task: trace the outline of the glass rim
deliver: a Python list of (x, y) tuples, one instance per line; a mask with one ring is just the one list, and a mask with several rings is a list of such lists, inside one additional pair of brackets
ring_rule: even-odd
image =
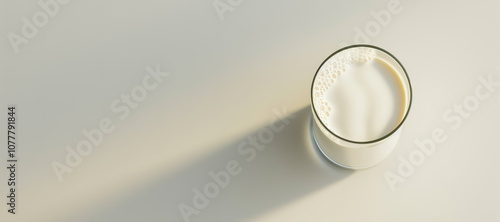
[[(353, 44), (339, 49), (326, 58), (320, 65), (315, 74), (311, 86), (311, 105), (313, 113), (318, 120), (321, 124), (329, 133), (338, 138), (344, 141), (356, 144), (369, 144), (378, 142), (383, 140), (394, 134), (397, 130), (401, 128), (407, 117), (411, 108), (413, 94), (412, 89), (411, 82), (406, 70), (399, 60), (393, 55), (389, 52), (382, 48), (373, 45), (365, 44)], [(313, 93), (315, 80), (320, 70), (323, 66), (330, 58), (343, 51), (348, 49), (355, 48), (359, 47), (365, 47), (375, 49), (387, 54), (393, 59), (394, 59), (401, 68), (408, 83), (409, 100), (408, 107), (403, 117), (396, 127), (391, 131), (385, 135), (376, 139), (367, 141), (356, 141), (345, 138), (335, 133), (327, 127), (319, 117), (314, 104), (313, 99), (314, 95)]]

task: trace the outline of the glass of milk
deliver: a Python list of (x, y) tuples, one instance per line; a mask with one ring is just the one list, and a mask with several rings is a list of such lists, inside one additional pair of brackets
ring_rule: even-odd
[(370, 167), (380, 162), (389, 155), (397, 143), (402, 127), (411, 107), (412, 95), (411, 84), (405, 69), (395, 57), (384, 49), (370, 45), (353, 45), (342, 48), (330, 55), (319, 67), (314, 77), (311, 90), (312, 114), (312, 134), (317, 146), (326, 158), (338, 165), (352, 169), (360, 169)]

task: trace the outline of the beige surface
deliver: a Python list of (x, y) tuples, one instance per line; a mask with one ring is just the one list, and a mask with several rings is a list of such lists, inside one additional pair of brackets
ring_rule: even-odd
[[(500, 221), (498, 128), (500, 105), (500, 87), (493, 88), (488, 98), (478, 101), (478, 107), (458, 126), (442, 118), (456, 104), (473, 101), (480, 77), (500, 80), (499, 54), (500, 20), (498, 3), (494, 1), (402, 1), (390, 21), (368, 40), (392, 53), (406, 66), (414, 91), (413, 106), (397, 148), (388, 159), (376, 167), (360, 171), (343, 170), (325, 162), (310, 145), (307, 129), (310, 114), (309, 88), (314, 72), (326, 57), (345, 43), (352, 43), (357, 30), (378, 21), (369, 13), (395, 8), (386, 1), (347, 2), (325, 1), (244, 1), (225, 14), (221, 22), (211, 1), (71, 1), (65, 5), (15, 54), (7, 36), (9, 32), (21, 33), (22, 18), (32, 16), (42, 10), (36, 1), (2, 1), (0, 8), (0, 35), (1, 110), (14, 103), (18, 107), (20, 183), (17, 216), (8, 215), (5, 208), (0, 213), (1, 221), (182, 221), (179, 204), (192, 204), (193, 188), (201, 188), (212, 181), (208, 172), (222, 170), (230, 160), (238, 161), (242, 170), (199, 214), (189, 218), (193, 221)], [(67, 145), (74, 147), (85, 138), (81, 130), (97, 128), (103, 118), (110, 118), (116, 127), (72, 172), (65, 174), (61, 184), (51, 166), (54, 161), (64, 162)], [(170, 74), (123, 120), (109, 108), (113, 102), (142, 84), (148, 66), (155, 68), (157, 64)], [(437, 149), (392, 191), (384, 176), (388, 172), (398, 175), (399, 156), (406, 159), (419, 148), (414, 141), (432, 138), (432, 132), (446, 132), (446, 141), (437, 144)], [(296, 115), (250, 162), (238, 150), (238, 146), (277, 118), (274, 109), (282, 113), (285, 106), (288, 114)], [(0, 171), (0, 193), (6, 193), (6, 169)], [(6, 159), (2, 151), (0, 161)], [(0, 131), (5, 136), (5, 126)]]

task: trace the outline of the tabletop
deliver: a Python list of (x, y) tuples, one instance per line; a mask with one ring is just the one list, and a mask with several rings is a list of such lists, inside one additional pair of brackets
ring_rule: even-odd
[[(176, 1), (99, 1), (39, 0), (35, 1), (1, 1), (0, 83), (2, 150), (0, 160), (5, 166), (0, 172), (2, 203), (1, 221), (97, 222), (102, 221), (477, 221), (500, 221), (499, 163), (500, 85), (500, 28), (499, 3), (495, 1), (438, 1), (416, 0), (344, 1), (248, 1), (244, 0)], [(310, 88), (314, 73), (325, 58), (345, 45), (367, 43), (381, 47), (395, 55), (406, 68), (413, 87), (413, 103), (396, 148), (382, 163), (364, 170), (347, 170), (329, 163), (312, 143), (310, 132), (311, 115)]]

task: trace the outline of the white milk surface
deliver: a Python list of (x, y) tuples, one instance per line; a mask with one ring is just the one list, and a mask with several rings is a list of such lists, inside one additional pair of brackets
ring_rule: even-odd
[(387, 134), (397, 126), (403, 117), (405, 106), (405, 92), (400, 78), (394, 69), (384, 61), (378, 58), (374, 58), (366, 62), (357, 62), (350, 64), (342, 74), (336, 78), (332, 85), (326, 92), (324, 96), (326, 101), (332, 109), (326, 121), (328, 128), (336, 134), (347, 139), (357, 141), (368, 141), (377, 139)]

